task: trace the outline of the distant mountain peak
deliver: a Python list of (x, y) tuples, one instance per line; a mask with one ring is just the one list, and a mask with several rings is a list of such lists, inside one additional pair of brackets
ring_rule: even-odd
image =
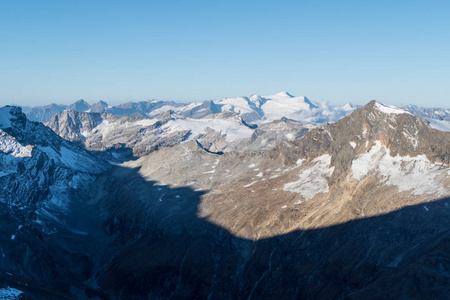
[(91, 106), (87, 102), (82, 99), (79, 100), (72, 104), (67, 107), (67, 110), (76, 111), (81, 112), (89, 110)]
[(307, 97), (302, 97), (304, 98), (304, 102), (308, 104), (309, 105), (311, 109), (316, 108), (320, 107), (319, 106), (310, 101)]
[(289, 93), (285, 91), (281, 91), (283, 92), (280, 92), (274, 95), (279, 96), (281, 96), (293, 98), (295, 97)]
[(353, 111), (355, 108), (354, 104), (353, 106), (349, 101), (348, 103), (341, 107), (341, 110), (346, 111)]
[(100, 100), (96, 103), (99, 104), (108, 106), (108, 103), (102, 100)]

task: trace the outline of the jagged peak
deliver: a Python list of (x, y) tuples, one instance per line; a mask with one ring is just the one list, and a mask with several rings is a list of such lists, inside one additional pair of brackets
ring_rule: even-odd
[(88, 110), (91, 106), (91, 105), (87, 103), (87, 102), (82, 99), (79, 100), (72, 104), (67, 107), (67, 110), (76, 111), (84, 111)]
[(89, 103), (87, 103), (84, 99), (80, 99), (76, 101), (75, 104), (84, 104), (89, 105)]
[(347, 103), (341, 107), (341, 110), (347, 111), (351, 111), (355, 109), (355, 106), (349, 102)]
[[(0, 108), (0, 128), (3, 129), (14, 127), (18, 125), (19, 124), (23, 124), (24, 119), (26, 122), (26, 118), (22, 111), (21, 107), (15, 106), (9, 106), (9, 105)], [(17, 122), (18, 120), (22, 120), (22, 122)]]
[(102, 100), (100, 100), (95, 104), (97, 105), (108, 106), (108, 103)]

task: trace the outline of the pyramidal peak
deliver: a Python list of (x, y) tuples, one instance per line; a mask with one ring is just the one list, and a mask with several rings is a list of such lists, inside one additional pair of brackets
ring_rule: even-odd
[(353, 105), (349, 102), (347, 103), (341, 107), (341, 110), (346, 111), (353, 111), (355, 108), (355, 106)]

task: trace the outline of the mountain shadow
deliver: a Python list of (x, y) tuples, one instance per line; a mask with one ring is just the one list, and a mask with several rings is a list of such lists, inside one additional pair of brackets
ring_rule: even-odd
[[(108, 172), (101, 175), (92, 186), (73, 194), (69, 214), (59, 217), (62, 222), (52, 224), (54, 232), (45, 234), (36, 224), (28, 223), (22, 233), (17, 233), (13, 263), (5, 264), (0, 269), (1, 282), (20, 289), (31, 299), (381, 299), (446, 299), (450, 293), (450, 198), (404, 208), (384, 215), (361, 219), (321, 229), (295, 231), (284, 235), (255, 241), (235, 237), (226, 230), (196, 215), (204, 191), (196, 191), (190, 188), (159, 185), (142, 177), (136, 169), (113, 166)], [(1, 243), (14, 243), (2, 237)], [(13, 226), (7, 224), (4, 218), (1, 226)]]
[(186, 187), (174, 188), (159, 186), (142, 178), (135, 169), (124, 170), (119, 166), (102, 183), (105, 194), (100, 203), (108, 217), (103, 224), (111, 237), (114, 253), (103, 269), (96, 274), (98, 284), (104, 292), (122, 299), (349, 299), (385, 298), (389, 299), (410, 298), (445, 299), (450, 293), (450, 198), (442, 199), (429, 203), (407, 207), (384, 215), (361, 219), (325, 228), (312, 230), (300, 230), (276, 237), (254, 241), (239, 238), (202, 218), (196, 216), (202, 193)]

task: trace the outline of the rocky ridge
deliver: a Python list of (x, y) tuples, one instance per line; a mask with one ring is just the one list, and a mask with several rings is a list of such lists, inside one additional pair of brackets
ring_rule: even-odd
[(76, 143), (86, 149), (94, 152), (111, 161), (122, 161), (147, 155), (154, 151), (164, 148), (172, 147), (181, 143), (194, 140), (204, 149), (216, 153), (222, 153), (232, 151), (261, 151), (270, 149), (283, 142), (290, 141), (301, 138), (313, 126), (284, 118), (270, 123), (266, 123), (258, 127), (247, 124), (238, 114), (230, 112), (221, 112), (201, 118), (191, 118), (180, 115), (172, 111), (168, 111), (153, 118), (131, 117), (126, 116), (119, 118), (112, 114), (106, 113), (96, 113), (65, 111), (55, 115), (46, 125), (66, 140)]

